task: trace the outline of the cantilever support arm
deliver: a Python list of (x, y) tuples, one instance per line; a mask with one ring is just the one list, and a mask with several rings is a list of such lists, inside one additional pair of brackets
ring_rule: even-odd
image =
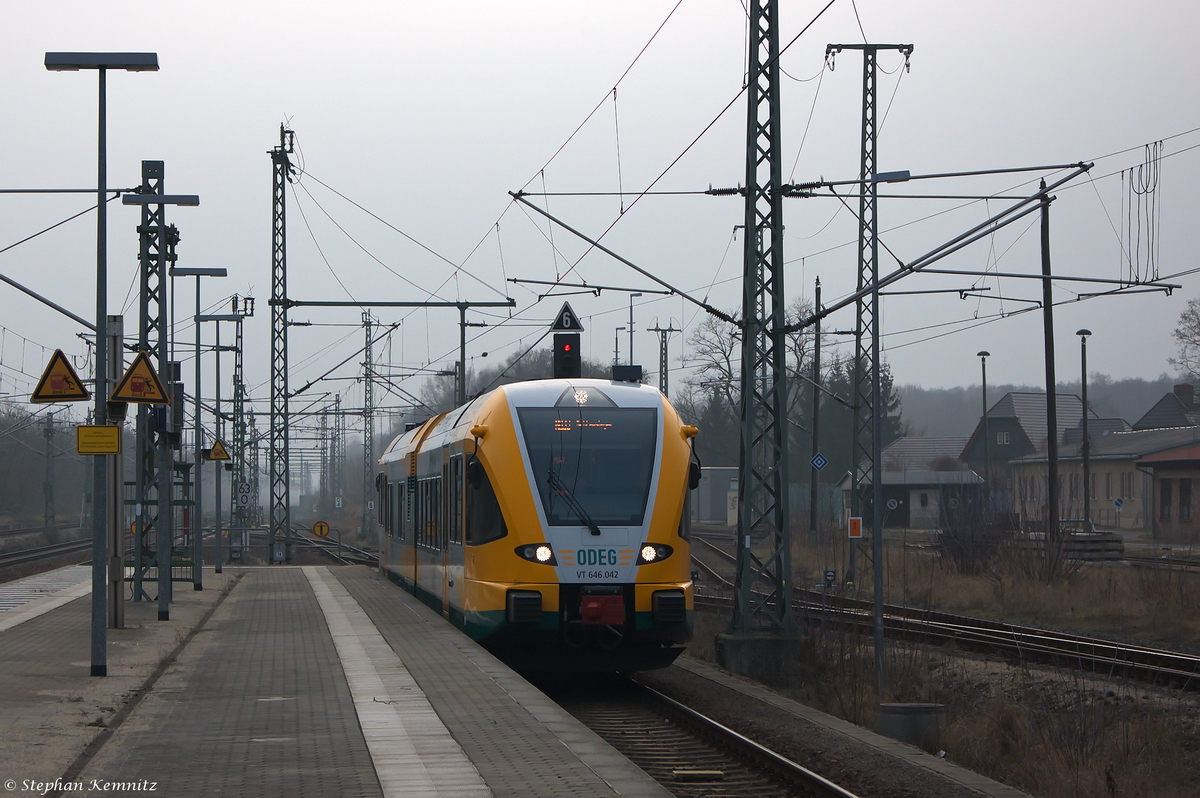
[(743, 327), (741, 322), (728, 314), (700, 300), (677, 288), (623, 257), (543, 210), (527, 200), (523, 192), (510, 192), (510, 196), (591, 245), (667, 289), (672, 293), (676, 294), (702, 308), (711, 314), (739, 328)]
[[(879, 290), (923, 269), (978, 240), (1040, 209), (1042, 203), (1053, 201), (1052, 191), (1090, 170), (1094, 164), (1081, 163), (1068, 175), (994, 215), (987, 220), (965, 232), (885, 276), (877, 280)], [(834, 312), (852, 304), (872, 293), (874, 287), (869, 285), (843, 299), (808, 317), (786, 327), (785, 332), (790, 333), (810, 326)]]

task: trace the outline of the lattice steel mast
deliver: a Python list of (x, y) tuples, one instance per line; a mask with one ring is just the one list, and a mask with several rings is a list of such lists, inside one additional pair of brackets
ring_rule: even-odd
[[(236, 324), (235, 359), (233, 379), (233, 483), (235, 487), (232, 493), (233, 510), (231, 514), (234, 529), (240, 534), (249, 528), (251, 512), (250, 504), (243, 504), (237, 487), (247, 481), (247, 423), (245, 409), (244, 350), (243, 322), (239, 320)], [(235, 295), (232, 302), (233, 315), (243, 318), (253, 316), (254, 298)]]
[[(792, 632), (796, 628), (791, 608), (791, 573), (787, 471), (785, 310), (779, 92), (778, 0), (754, 0), (750, 10), (750, 45), (748, 59), (748, 117), (743, 295), (743, 332), (741, 370), (741, 419), (737, 563), (733, 632)], [(756, 551), (753, 537), (759, 536)]]
[(334, 498), (334, 504), (337, 505), (337, 499), (343, 496), (344, 490), (344, 473), (346, 423), (341, 408), (341, 395), (334, 395), (334, 430), (330, 456), (331, 488), (331, 494)]
[(364, 353), (364, 397), (363, 418), (364, 422), (362, 502), (363, 509), (362, 520), (362, 530), (364, 534), (370, 533), (373, 516), (369, 503), (374, 484), (373, 443), (374, 421), (373, 362), (372, 317), (368, 311), (364, 311), (362, 317), (365, 332), (366, 342)]
[[(150, 600), (144, 589), (144, 578), (150, 567), (156, 566), (158, 574), (158, 618), (168, 620), (171, 595), (171, 561), (172, 537), (171, 498), (174, 456), (165, 421), (171, 409), (139, 405), (137, 419), (137, 454), (135, 488), (136, 512), (134, 601)], [(166, 379), (169, 374), (167, 270), (174, 261), (178, 232), (175, 227), (165, 225), (163, 204), (142, 203), (139, 237), (140, 284), (138, 349), (153, 357), (159, 376)], [(164, 161), (143, 161), (140, 195), (163, 195)], [(193, 582), (196, 589), (202, 588), (200, 562), (193, 561)]]
[[(864, 528), (872, 528), (874, 502), (863, 495), (862, 482), (873, 473), (875, 434), (880, 427), (875, 418), (877, 405), (875, 372), (879, 367), (877, 326), (879, 310), (877, 293), (868, 301), (861, 297), (856, 303), (855, 352), (853, 364), (853, 415), (851, 453), (852, 481), (850, 515), (864, 517)], [(857, 290), (861, 292), (876, 284), (878, 279), (878, 249), (876, 160), (877, 128), (876, 112), (877, 54), (879, 50), (898, 50), (906, 56), (906, 69), (913, 45), (882, 44), (838, 45), (827, 45), (826, 57), (831, 57), (844, 50), (861, 50), (863, 54), (863, 90), (860, 173), (861, 187), (860, 193)], [(846, 580), (855, 581), (857, 577), (857, 546), (852, 544)]]
[(292, 562), (292, 550), (289, 497), (288, 440), (289, 431), (287, 330), (288, 318), (286, 267), (286, 213), (285, 198), (286, 184), (293, 169), (288, 156), (294, 149), (294, 133), (280, 124), (280, 145), (270, 151), (273, 167), (272, 225), (271, 376), (269, 462), (269, 479), (271, 492), (269, 545), (270, 557), (274, 560), (277, 541), (281, 535), (286, 542), (286, 562)]
[(329, 485), (330, 439), (328, 424), (329, 409), (326, 405), (322, 410), (319, 417), (319, 446), (320, 458), (319, 481), (319, 519), (328, 517), (331, 506)]
[(664, 396), (669, 396), (669, 361), (668, 344), (670, 333), (682, 332), (669, 323), (667, 328), (663, 328), (657, 324), (653, 327), (647, 328), (647, 331), (658, 333), (660, 339), (659, 344), (659, 387)]

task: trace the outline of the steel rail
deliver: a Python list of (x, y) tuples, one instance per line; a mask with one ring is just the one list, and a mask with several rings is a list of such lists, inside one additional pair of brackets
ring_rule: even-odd
[(82, 553), (90, 550), (92, 543), (90, 538), (85, 539), (15, 551), (0, 555), (0, 568), (8, 567), (37, 561), (64, 554)]
[[(1074, 668), (1095, 673), (1115, 673), (1144, 680), (1175, 682), (1188, 690), (1200, 690), (1200, 657), (1178, 652), (1075, 634), (891, 604), (885, 606), (885, 621), (888, 637), (926, 643), (950, 643), (978, 650), (1057, 664), (1069, 664)], [(874, 603), (797, 587), (794, 594), (810, 625), (819, 617), (825, 623), (832, 622), (869, 633)], [(696, 603), (725, 608), (725, 601), (712, 597), (696, 597)], [(727, 561), (733, 557), (707, 541), (701, 541)]]
[(773, 771), (813, 792), (822, 798), (857, 798), (856, 794), (848, 791), (831, 781), (774, 751), (681, 703), (649, 687), (637, 683), (639, 687), (655, 700), (670, 708), (673, 713), (683, 716), (689, 724), (699, 726), (707, 733), (717, 737), (725, 744), (763, 764)]

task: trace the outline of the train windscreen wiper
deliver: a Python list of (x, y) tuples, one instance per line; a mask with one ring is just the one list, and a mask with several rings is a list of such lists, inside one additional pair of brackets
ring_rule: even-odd
[(551, 490), (561, 495), (568, 506), (588, 528), (592, 535), (598, 536), (602, 533), (599, 528), (594, 522), (556, 471), (549, 469), (547, 482)]

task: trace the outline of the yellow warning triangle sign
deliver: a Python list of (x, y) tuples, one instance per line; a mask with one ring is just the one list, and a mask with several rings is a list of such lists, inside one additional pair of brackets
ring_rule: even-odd
[(91, 395), (84, 386), (67, 358), (61, 350), (56, 350), (52, 356), (30, 399), (31, 403), (47, 403), (88, 400)]
[(169, 397), (146, 352), (139, 352), (121, 379), (110, 397), (110, 401), (147, 404), (170, 405)]
[(209, 461), (226, 461), (231, 458), (226, 447), (220, 439), (215, 439), (208, 455)]

